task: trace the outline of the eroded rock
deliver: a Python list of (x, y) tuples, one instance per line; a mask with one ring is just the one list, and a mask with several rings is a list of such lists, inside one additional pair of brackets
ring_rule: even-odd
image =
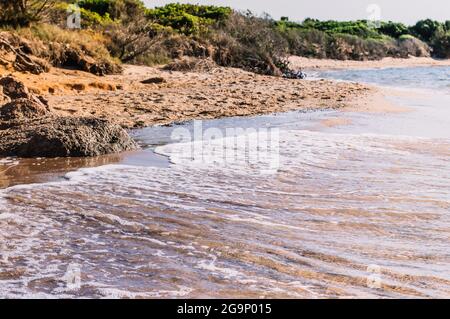
[(0, 85), (2, 88), (3, 94), (7, 96), (11, 99), (28, 98), (30, 97), (30, 93), (29, 91), (23, 83), (10, 76), (8, 76), (0, 78)]
[(41, 117), (49, 114), (50, 112), (47, 106), (44, 104), (35, 100), (24, 98), (20, 98), (12, 101), (4, 105), (0, 109), (0, 119), (5, 121), (16, 120), (24, 120)]
[(137, 145), (123, 128), (104, 120), (92, 118), (57, 117), (51, 111), (45, 99), (30, 92), (23, 83), (11, 77), (0, 78), (0, 100), (7, 104), (0, 103), (0, 156), (37, 157), (89, 157), (121, 152), (136, 149)]
[(123, 128), (118, 125), (113, 124), (105, 120), (89, 118), (56, 117), (50, 116), (18, 124), (14, 123), (6, 129), (0, 131), (0, 155), (5, 156), (32, 157), (89, 157), (115, 153), (136, 149), (137, 145)]

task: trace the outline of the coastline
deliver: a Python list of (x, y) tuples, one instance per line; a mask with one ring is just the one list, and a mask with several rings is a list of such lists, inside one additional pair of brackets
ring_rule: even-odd
[[(206, 120), (228, 117), (253, 116), (292, 111), (316, 111), (332, 109), (347, 112), (391, 113), (408, 111), (408, 109), (394, 105), (385, 97), (395, 93), (390, 90), (370, 85), (329, 80), (291, 80), (269, 76), (258, 75), (237, 69), (218, 67), (208, 72), (169, 72), (157, 67), (126, 65), (123, 74), (100, 77), (80, 71), (52, 68), (50, 72), (37, 75), (16, 72), (11, 74), (24, 83), (34, 93), (44, 95), (48, 101), (53, 113), (58, 116), (83, 116), (109, 120), (127, 129), (136, 129), (157, 125), (168, 125), (196, 119)], [(127, 152), (120, 154), (114, 154), (90, 158), (80, 158), (32, 159), (20, 160), (20, 165), (5, 165), (0, 174), (0, 189), (14, 185), (49, 181), (59, 177), (68, 172), (84, 167), (92, 167), (118, 163), (136, 152)], [(332, 118), (321, 123), (326, 126), (347, 125), (346, 121)], [(149, 79), (164, 79), (162, 84), (144, 84), (140, 82)], [(0, 70), (1, 77), (12, 73)]]
[(318, 59), (300, 57), (296, 56), (292, 56), (288, 59), (294, 68), (300, 68), (304, 70), (331, 70), (354, 69), (375, 69), (394, 68), (417, 67), (449, 66), (450, 66), (450, 59), (445, 59), (441, 60), (428, 57), (411, 57), (406, 59), (400, 58), (385, 58), (381, 60), (366, 61), (344, 60)]
[[(6, 266), (4, 274), (18, 280), (2, 290), (22, 296), (51, 293), (58, 297), (70, 297), (72, 292), (56, 291), (47, 278), (58, 280), (74, 257), (84, 265), (94, 265), (92, 269), (83, 266), (82, 270), (92, 276), (83, 283), (82, 297), (168, 297), (172, 298), (223, 297), (231, 294), (250, 297), (344, 298), (372, 297), (403, 298), (440, 296), (448, 291), (448, 275), (441, 270), (447, 265), (446, 248), (441, 236), (447, 225), (445, 217), (447, 204), (441, 174), (447, 166), (448, 142), (423, 138), (420, 131), (430, 130), (423, 122), (439, 127), (439, 118), (448, 119), (445, 113), (436, 113), (423, 101), (417, 101), (423, 108), (417, 112), (370, 114), (384, 94), (391, 100), (388, 91), (374, 87), (361, 96), (356, 91), (352, 104), (356, 111), (345, 113), (350, 107), (322, 112), (291, 112), (272, 115), (214, 120), (203, 125), (221, 129), (234, 125), (240, 127), (273, 125), (282, 128), (280, 151), (282, 169), (273, 177), (253, 173), (252, 168), (245, 165), (213, 168), (206, 164), (184, 162), (164, 170), (151, 164), (147, 167), (122, 162), (104, 167), (111, 162), (93, 159), (86, 165), (103, 166), (95, 169), (84, 169), (65, 175), (64, 161), (71, 163), (71, 159), (29, 160), (32, 169), (43, 171), (35, 180), (42, 184), (1, 190), (6, 216), (3, 221), (10, 244), (7, 248), (13, 262)], [(172, 132), (173, 127), (155, 127), (136, 131), (134, 137), (145, 145), (165, 145), (173, 142), (160, 136)], [(22, 256), (43, 268), (55, 264), (54, 245), (68, 252), (58, 262), (57, 271), (45, 274), (30, 267), (16, 275), (16, 256)], [(384, 281), (381, 289), (370, 290), (364, 277), (374, 259), (382, 268)], [(173, 162), (184, 150), (174, 144), (156, 151)], [(96, 91), (108, 102), (111, 96), (90, 87), (82, 92), (93, 96)], [(268, 269), (274, 273), (274, 279), (268, 282), (259, 280)], [(133, 250), (143, 252), (131, 264), (126, 257)], [(31, 235), (22, 232), (23, 225), (32, 225), (36, 231)], [(19, 166), (12, 168), (29, 177), (33, 174)], [(121, 278), (107, 282), (101, 277), (106, 268), (110, 278)], [(35, 259), (36, 247), (44, 251), (43, 258)], [(147, 163), (149, 156), (144, 151), (137, 154)], [(24, 237), (33, 244), (21, 250)], [(99, 258), (98, 250), (113, 247)], [(119, 154), (112, 162), (123, 156), (128, 159), (134, 154)], [(429, 256), (428, 245), (436, 247), (435, 253)], [(213, 295), (203, 287), (214, 284)], [(77, 159), (67, 171), (77, 170)], [(395, 241), (382, 241), (387, 235), (395, 237)], [(73, 245), (73, 238), (82, 243), (79, 247)], [(280, 240), (284, 243), (267, 250)], [(430, 268), (430, 261), (436, 261), (436, 266)], [(258, 286), (248, 286), (252, 279)], [(402, 99), (393, 99), (403, 106)], [(433, 228), (426, 227), (431, 222), (435, 223)], [(97, 107), (107, 107), (105, 101)], [(177, 285), (169, 286), (176, 279)], [(428, 230), (417, 233), (416, 229)]]
[[(370, 96), (379, 96), (383, 94), (378, 88), (369, 85), (328, 80), (292, 80), (276, 77), (259, 75), (238, 69), (217, 67), (207, 72), (187, 72), (165, 71), (160, 68), (130, 65), (126, 65), (123, 75), (113, 75), (102, 77), (97, 77), (84, 72), (58, 69), (54, 68), (48, 73), (37, 75), (12, 73), (35, 93), (43, 95), (48, 101), (53, 113), (58, 116), (91, 117), (109, 120), (128, 129), (157, 125), (163, 125), (196, 119), (210, 119), (226, 117), (259, 115), (297, 110), (308, 111), (327, 109), (343, 109), (363, 104), (365, 109)], [(148, 80), (158, 83), (144, 84), (140, 82)]]

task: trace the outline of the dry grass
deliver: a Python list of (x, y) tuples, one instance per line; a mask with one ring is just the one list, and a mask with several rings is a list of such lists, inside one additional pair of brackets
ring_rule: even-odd
[(172, 62), (163, 67), (164, 70), (172, 71), (189, 72), (210, 72), (214, 70), (218, 67), (216, 63), (210, 58), (201, 58), (187, 57), (183, 57)]

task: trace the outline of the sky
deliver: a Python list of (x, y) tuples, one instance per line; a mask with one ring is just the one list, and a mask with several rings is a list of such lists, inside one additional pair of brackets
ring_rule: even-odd
[(450, 0), (337, 0), (236, 0), (202, 0), (186, 1), (144, 0), (144, 1), (148, 7), (161, 6), (173, 2), (201, 4), (209, 4), (229, 6), (236, 9), (243, 10), (249, 9), (255, 13), (260, 14), (264, 12), (270, 14), (273, 18), (278, 19), (282, 16), (288, 16), (291, 21), (301, 21), (308, 17), (323, 20), (333, 19), (334, 20), (344, 20), (367, 19), (388, 21), (389, 20), (403, 22), (409, 24), (413, 24), (419, 20), (426, 18), (430, 18), (441, 21), (450, 20)]

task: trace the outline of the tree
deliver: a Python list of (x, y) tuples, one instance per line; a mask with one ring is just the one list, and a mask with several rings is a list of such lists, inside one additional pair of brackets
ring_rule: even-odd
[(9, 25), (15, 27), (23, 26), (27, 26), (34, 22), (39, 21), (42, 17), (46, 15), (51, 8), (56, 4), (57, 0), (0, 0), (0, 25)]
[(450, 20), (447, 20), (445, 23), (445, 27), (446, 31), (450, 31)]
[(382, 24), (378, 30), (383, 34), (387, 35), (394, 38), (398, 38), (403, 35), (405, 35), (409, 33), (408, 27), (405, 25), (401, 23), (397, 23), (389, 21), (389, 22), (382, 23)]
[(433, 51), (434, 55), (440, 58), (450, 58), (450, 31), (445, 32), (441, 31), (437, 32), (434, 38), (432, 43)]
[(427, 20), (422, 20), (417, 22), (417, 24), (410, 28), (414, 35), (415, 35), (425, 42), (430, 43), (437, 32), (443, 29), (445, 27), (439, 21), (435, 21), (430, 19), (425, 19)]

